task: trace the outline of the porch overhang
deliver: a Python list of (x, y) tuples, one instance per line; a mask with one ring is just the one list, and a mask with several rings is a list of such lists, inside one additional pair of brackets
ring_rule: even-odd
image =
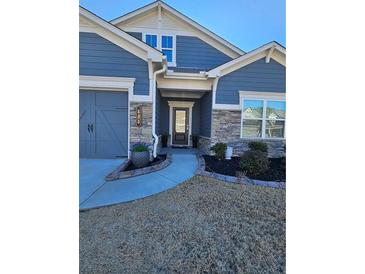
[(157, 80), (157, 87), (160, 89), (181, 90), (201, 90), (203, 91), (212, 90), (213, 79), (209, 79), (204, 76), (204, 78), (198, 78), (184, 79), (173, 77), (169, 77), (165, 75), (165, 76), (158, 79)]

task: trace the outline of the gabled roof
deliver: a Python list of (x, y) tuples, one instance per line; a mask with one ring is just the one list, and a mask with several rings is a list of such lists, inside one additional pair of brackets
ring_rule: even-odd
[(240, 49), (227, 41), (221, 37), (204, 27), (190, 18), (186, 16), (162, 1), (156, 1), (152, 3), (135, 10), (131, 12), (116, 18), (110, 21), (111, 24), (115, 25), (130, 19), (136, 16), (147, 13), (151, 10), (159, 7), (159, 6), (188, 24), (189, 25), (207, 35), (216, 41), (222, 44), (230, 49), (237, 54), (241, 55), (246, 53)]
[(271, 58), (276, 59), (280, 63), (286, 67), (285, 61), (286, 57), (286, 49), (281, 45), (275, 41), (266, 44), (241, 56), (208, 71), (207, 73), (209, 77), (222, 76), (231, 72), (232, 71), (247, 65), (261, 58), (266, 57), (266, 63), (268, 63)]
[(79, 14), (83, 16), (97, 25), (102, 28), (122, 38), (141, 49), (147, 53), (147, 57), (154, 61), (158, 62), (162, 62), (163, 58), (163, 53), (156, 49), (143, 42), (129, 34), (116, 27), (95, 14), (80, 6), (79, 7)]

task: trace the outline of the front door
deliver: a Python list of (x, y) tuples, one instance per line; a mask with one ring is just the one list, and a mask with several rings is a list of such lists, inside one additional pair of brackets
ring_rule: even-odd
[(189, 131), (189, 108), (173, 108), (173, 129), (172, 144), (175, 145), (188, 145)]

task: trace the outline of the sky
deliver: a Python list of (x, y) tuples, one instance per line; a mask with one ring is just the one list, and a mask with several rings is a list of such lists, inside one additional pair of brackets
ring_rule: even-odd
[[(163, 1), (177, 10), (228, 41), (238, 47), (247, 52), (274, 40), (286, 47), (286, 40), (285, 0), (167, 0)], [(108, 21), (124, 14), (132, 11), (152, 2), (147, 0), (80, 0), (80, 5)]]

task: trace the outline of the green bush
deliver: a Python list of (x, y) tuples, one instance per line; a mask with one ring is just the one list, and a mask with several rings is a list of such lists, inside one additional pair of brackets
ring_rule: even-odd
[(258, 150), (249, 150), (241, 157), (239, 165), (241, 169), (251, 175), (255, 176), (261, 174), (265, 172), (269, 169), (269, 160), (267, 155), (265, 152)]
[(257, 141), (253, 141), (248, 143), (248, 146), (250, 150), (260, 151), (266, 153), (268, 152), (268, 147), (266, 143)]
[(225, 154), (227, 146), (225, 143), (216, 143), (212, 148), (211, 146), (211, 150), (214, 151), (215, 155), (216, 158), (220, 160), (224, 159), (225, 158)]
[(149, 151), (148, 146), (144, 144), (137, 144), (133, 146), (132, 151), (133, 152), (142, 152)]

